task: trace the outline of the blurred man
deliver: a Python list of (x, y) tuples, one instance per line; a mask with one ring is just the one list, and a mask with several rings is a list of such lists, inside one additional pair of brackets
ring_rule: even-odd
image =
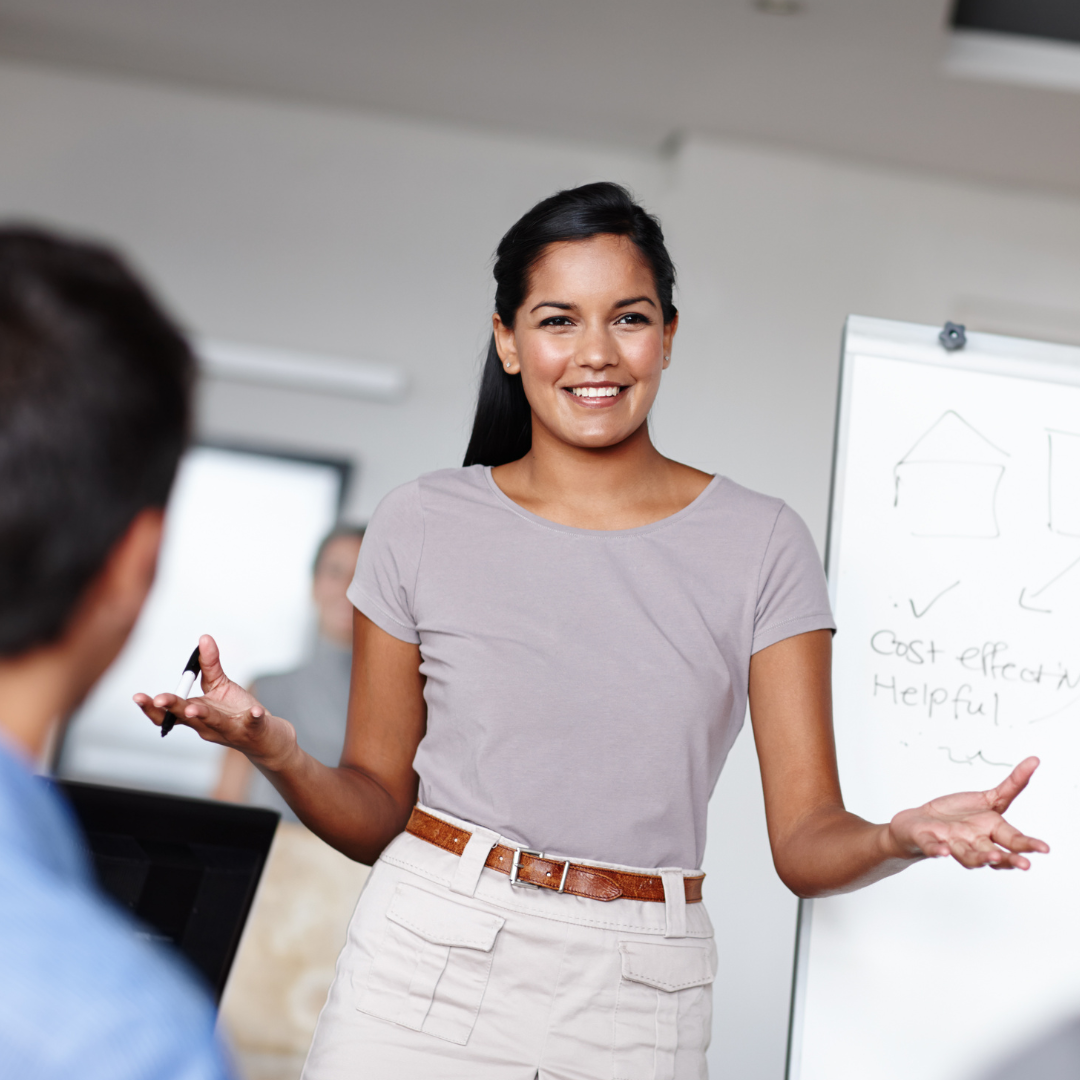
[[(353, 577), (364, 530), (353, 527), (339, 527), (322, 539), (314, 563), (312, 593), (318, 616), (318, 636), (311, 656), (300, 668), (288, 673), (258, 677), (251, 691), (272, 715), (288, 717), (295, 727), (299, 746), (326, 765), (335, 766), (339, 763), (345, 737), (351, 666), (353, 607), (345, 592)], [(283, 821), (297, 822), (297, 817), (267, 779), (252, 766), (244, 755), (230, 749), (225, 759), (216, 797), (266, 807), (280, 812)]]
[(184, 338), (122, 262), (107, 250), (28, 229), (0, 228), (0, 1075), (25, 1080), (219, 1080), (228, 1074), (213, 1032), (213, 1006), (176, 962), (136, 936), (136, 926), (98, 891), (73, 816), (55, 788), (33, 775), (58, 730), (124, 645), (153, 581), (162, 530), (163, 511), (188, 431), (194, 362)]

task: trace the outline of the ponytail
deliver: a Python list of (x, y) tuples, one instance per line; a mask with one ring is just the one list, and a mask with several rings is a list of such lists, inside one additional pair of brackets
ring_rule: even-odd
[[(498, 246), (493, 273), (496, 281), (495, 308), (504, 326), (511, 328), (528, 292), (528, 274), (549, 244), (562, 241), (583, 240), (599, 235), (626, 236), (635, 244), (652, 271), (665, 325), (670, 324), (677, 313), (672, 301), (675, 270), (665, 246), (659, 221), (634, 202), (626, 189), (614, 183), (600, 182), (557, 193), (537, 204), (509, 229)], [(532, 413), (519, 375), (510, 375), (503, 369), (492, 334), (482, 372), (474, 423), (463, 466), (478, 464), (495, 466), (518, 460), (530, 451), (532, 439)]]
[(475, 464), (495, 466), (517, 460), (525, 455), (531, 447), (531, 410), (524, 391), (520, 374), (511, 375), (503, 369), (492, 334), (483, 368), (473, 429), (463, 463), (466, 467)]

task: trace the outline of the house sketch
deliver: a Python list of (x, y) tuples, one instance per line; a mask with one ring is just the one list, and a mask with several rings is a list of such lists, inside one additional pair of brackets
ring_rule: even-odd
[(914, 536), (930, 538), (997, 538), (1000, 534), (996, 506), (997, 494), (1010, 455), (991, 442), (954, 410), (948, 410), (921, 436), (894, 467), (894, 507), (904, 528)]

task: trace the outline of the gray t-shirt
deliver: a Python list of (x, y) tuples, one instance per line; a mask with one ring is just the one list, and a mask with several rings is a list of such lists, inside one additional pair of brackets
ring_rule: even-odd
[(493, 829), (518, 843), (552, 853), (632, 866), (697, 868), (704, 852), (707, 800), (745, 716), (750, 654), (789, 636), (833, 626), (820, 557), (802, 520), (783, 503), (716, 476), (692, 504), (666, 519), (634, 529), (603, 531), (567, 527), (534, 515), (506, 497), (483, 466), (433, 472), (393, 491), (379, 505), (367, 531), (349, 597), (358, 609), (393, 637), (420, 645), (428, 723), (414, 760), (423, 804)]
[[(351, 664), (351, 650), (320, 637), (307, 661), (299, 668), (288, 673), (260, 676), (251, 687), (256, 697), (272, 715), (286, 718), (294, 725), (299, 746), (325, 765), (338, 766), (345, 739)], [(278, 811), (285, 820), (295, 822), (299, 819), (262, 772), (254, 771), (245, 802)]]

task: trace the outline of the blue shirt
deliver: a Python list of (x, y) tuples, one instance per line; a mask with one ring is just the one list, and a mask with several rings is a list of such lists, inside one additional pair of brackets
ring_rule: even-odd
[(131, 920), (98, 891), (70, 809), (52, 786), (34, 776), (0, 740), (0, 1076), (31, 1080), (226, 1080), (231, 1075), (214, 1034), (215, 1012), (208, 998), (172, 958), (139, 937)]

